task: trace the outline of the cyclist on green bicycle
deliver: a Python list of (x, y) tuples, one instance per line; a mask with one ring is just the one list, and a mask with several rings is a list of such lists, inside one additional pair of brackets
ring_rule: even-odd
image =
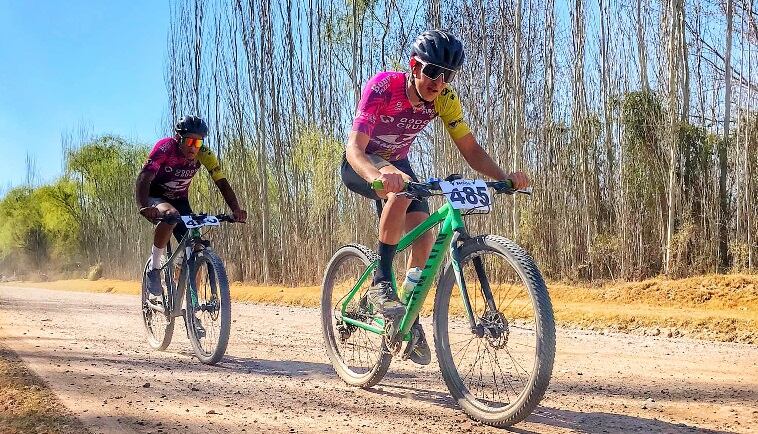
[[(411, 145), (418, 134), (430, 121), (439, 116), (466, 162), (477, 172), (497, 180), (511, 179), (516, 190), (529, 187), (529, 180), (523, 172), (506, 174), (477, 142), (463, 118), (463, 112), (457, 93), (450, 84), (464, 61), (464, 52), (461, 42), (449, 33), (442, 30), (424, 31), (413, 43), (410, 61), (410, 72), (380, 72), (368, 81), (359, 102), (341, 168), (341, 177), (348, 189), (368, 198), (380, 201), (377, 207), (380, 213), (378, 251), (380, 262), (368, 293), (368, 299), (387, 320), (394, 321), (405, 315), (405, 310), (390, 282), (392, 266), (397, 244), (404, 232), (414, 228), (430, 215), (427, 201), (413, 201), (396, 193), (403, 191), (405, 181), (418, 181), (407, 158)], [(424, 266), (434, 242), (431, 232), (427, 232), (413, 244), (408, 263), (408, 269)], [(414, 326), (421, 337), (410, 358), (415, 363), (428, 364), (432, 358), (418, 318)], [(369, 183), (375, 180), (383, 181), (384, 190), (374, 191)]]
[[(209, 147), (203, 145), (203, 139), (207, 136), (208, 128), (205, 122), (197, 116), (184, 116), (175, 123), (175, 136), (162, 139), (157, 142), (150, 154), (148, 159), (137, 178), (135, 192), (140, 214), (153, 223), (157, 222), (157, 218), (167, 216), (187, 215), (192, 213), (188, 198), (188, 192), (191, 181), (201, 164), (206, 167), (228, 206), (232, 209), (234, 219), (239, 222), (244, 222), (247, 217), (246, 211), (240, 207), (235, 194), (222, 171), (217, 159)], [(152, 250), (152, 268), (148, 273), (148, 288), (151, 296), (160, 297), (162, 293), (160, 269), (161, 260), (172, 232), (179, 242), (187, 231), (183, 222), (172, 224), (160, 221), (155, 228)]]

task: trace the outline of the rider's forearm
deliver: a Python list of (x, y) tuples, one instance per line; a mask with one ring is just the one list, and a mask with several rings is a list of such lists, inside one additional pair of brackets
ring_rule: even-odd
[(215, 182), (221, 193), (226, 203), (232, 211), (237, 211), (241, 209), (237, 199), (236, 195), (230, 185), (226, 178), (222, 178)]
[(351, 167), (364, 179), (369, 182), (373, 181), (381, 176), (381, 172), (375, 168), (364, 152), (356, 149), (348, 147), (346, 153), (346, 158)]
[(145, 172), (141, 172), (138, 176), (135, 187), (135, 199), (139, 207), (142, 208), (149, 206), (148, 200), (150, 184), (154, 177), (155, 176)]
[(472, 134), (468, 134), (458, 139), (454, 140), (459, 150), (466, 161), (470, 166), (479, 173), (496, 180), (501, 180), (506, 179), (507, 175), (482, 147), (478, 143)]
[(494, 162), (487, 152), (480, 148), (482, 151), (477, 153), (478, 155), (470, 160), (467, 157), (466, 159), (470, 166), (479, 173), (496, 180), (502, 180), (507, 178), (507, 174), (502, 170), (498, 164)]
[(369, 182), (373, 181), (381, 176), (381, 172), (374, 166), (367, 156), (365, 150), (369, 138), (361, 133), (352, 132), (348, 141), (346, 148), (346, 159), (356, 173)]

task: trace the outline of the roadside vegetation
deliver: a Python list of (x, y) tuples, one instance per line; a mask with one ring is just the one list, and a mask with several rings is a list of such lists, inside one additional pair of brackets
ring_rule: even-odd
[(43, 381), (29, 369), (17, 355), (0, 342), (0, 432), (7, 434), (77, 434), (89, 432), (54, 395)]
[[(667, 337), (684, 336), (708, 340), (758, 344), (758, 276), (743, 274), (713, 274), (681, 279), (653, 278), (638, 282), (598, 282), (594, 285), (547, 282), (558, 324), (565, 327), (574, 327), (601, 331), (635, 333)], [(238, 282), (230, 286), (233, 300), (288, 306), (318, 307), (320, 300), (320, 286), (305, 286), (291, 287), (251, 285)], [(96, 281), (78, 279), (36, 283), (8, 283), (7, 285), (40, 287), (52, 289), (121, 294), (139, 294), (140, 282), (106, 279)], [(428, 296), (422, 315), (430, 315), (434, 297)]]

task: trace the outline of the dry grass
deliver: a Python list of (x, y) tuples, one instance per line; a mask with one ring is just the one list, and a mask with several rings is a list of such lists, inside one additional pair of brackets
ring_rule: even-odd
[[(676, 336), (685, 335), (719, 341), (758, 343), (758, 276), (741, 274), (721, 275), (714, 274), (674, 280), (659, 277), (639, 282), (606, 282), (594, 285), (571, 285), (555, 282), (547, 283), (558, 324), (584, 328)], [(286, 287), (233, 284), (231, 288), (233, 300), (295, 306), (316, 307), (320, 302), (320, 286)], [(139, 294), (140, 282), (111, 280), (90, 281), (81, 279), (36, 283), (14, 283), (15, 285), (95, 292)], [(429, 315), (433, 302), (433, 293), (428, 296), (423, 312)]]
[(0, 343), (0, 432), (10, 434), (33, 433), (87, 433), (88, 431), (57, 399), (41, 379), (32, 373), (15, 353)]

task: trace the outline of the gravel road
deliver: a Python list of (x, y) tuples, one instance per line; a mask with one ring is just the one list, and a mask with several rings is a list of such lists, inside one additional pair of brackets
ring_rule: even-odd
[[(425, 368), (395, 360), (383, 382), (368, 391), (346, 386), (334, 373), (325, 354), (317, 309), (234, 303), (232, 333), (227, 355), (217, 367), (201, 365), (193, 356), (182, 325), (177, 326), (171, 346), (164, 352), (151, 351), (145, 341), (137, 297), (130, 296), (0, 286), (0, 339), (17, 352), (30, 367), (45, 380), (66, 405), (95, 432), (328, 432), (332, 433), (377, 432), (504, 432), (473, 422), (462, 413), (450, 397), (435, 362)], [(758, 346), (558, 329), (556, 362), (550, 387), (537, 412), (511, 430), (519, 433), (736, 432), (758, 432)], [(430, 318), (425, 318), (425, 328), (431, 336)]]

